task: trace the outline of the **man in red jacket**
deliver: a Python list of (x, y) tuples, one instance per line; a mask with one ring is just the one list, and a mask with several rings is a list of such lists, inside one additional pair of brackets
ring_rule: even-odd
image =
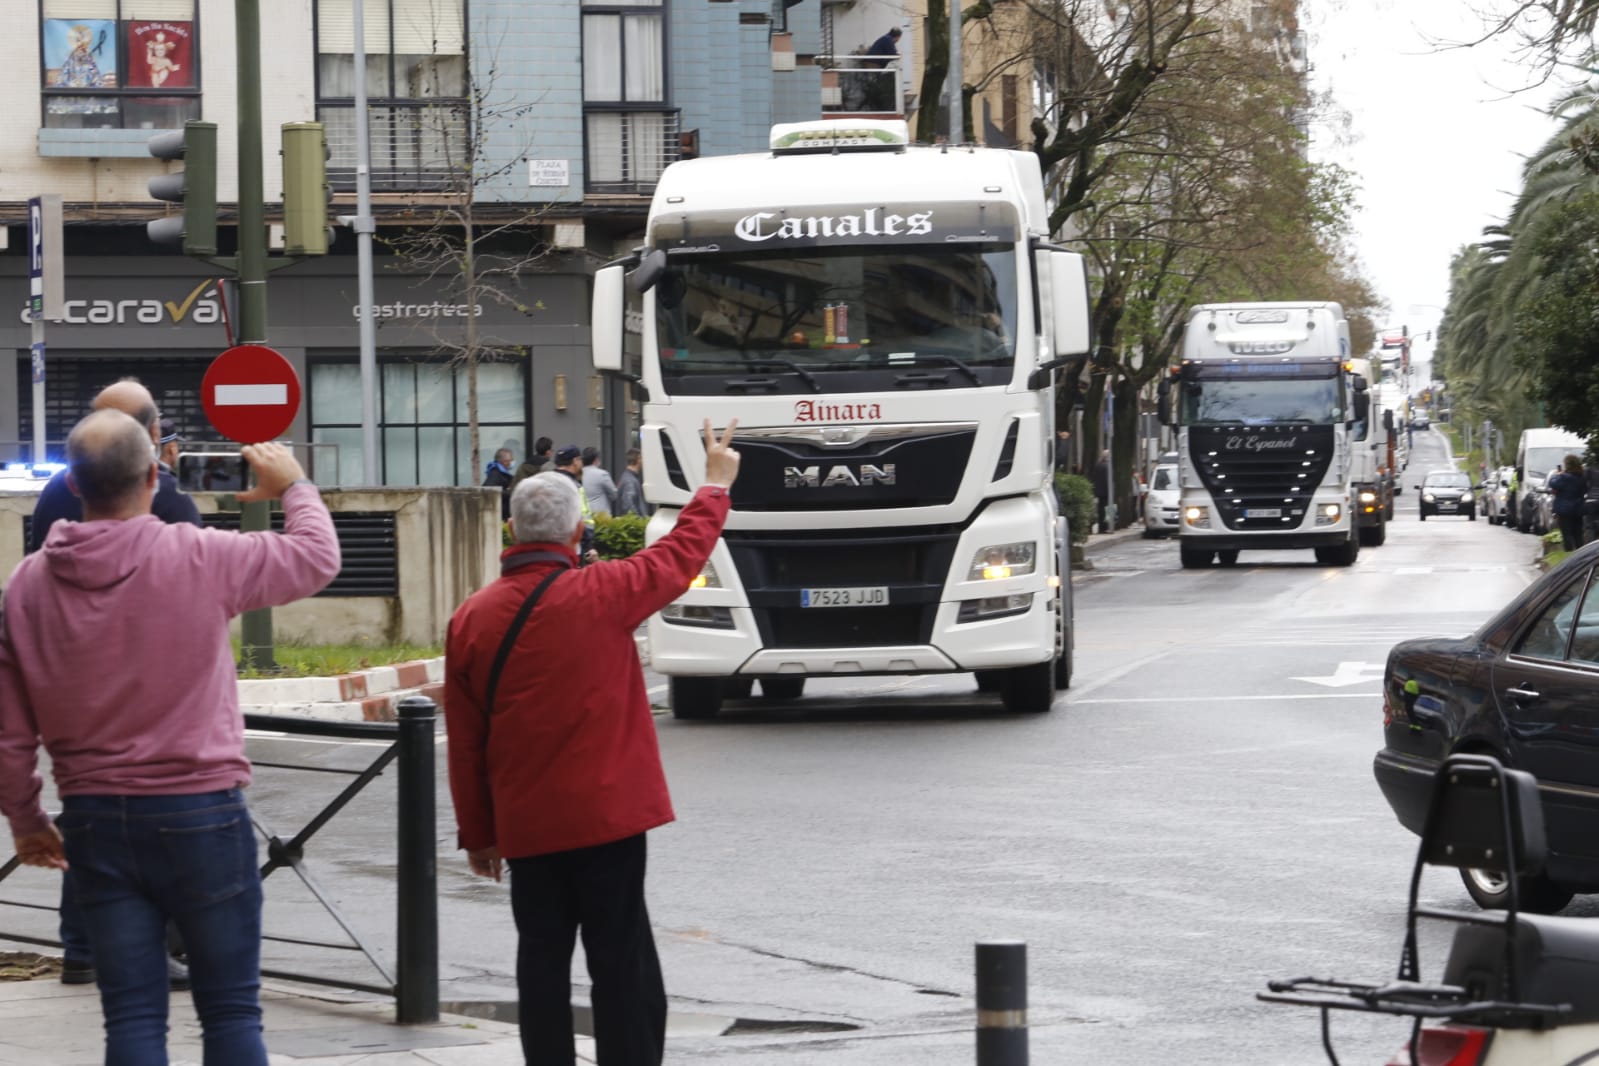
[[(449, 774), (461, 846), (474, 873), (499, 880), (503, 861), (510, 866), (512, 911), (519, 934), (517, 973), (522, 1047), (531, 1066), (566, 1066), (575, 1062), (570, 996), (571, 955), (580, 929), (592, 985), (592, 1007), (599, 1060), (609, 1066), (657, 1066), (664, 1051), (666, 998), (643, 892), (647, 831), (674, 820), (633, 633), (645, 618), (682, 595), (701, 571), (725, 523), (740, 456), (730, 447), (736, 419), (718, 439), (706, 420), (706, 478), (667, 536), (628, 559), (579, 569), (576, 552), (585, 530), (577, 485), (558, 471), (535, 475), (518, 484), (510, 501), (515, 545), (502, 554), (502, 576), (461, 604), (447, 634), (445, 711), (449, 742)], [(547, 649), (572, 646), (582, 640), (582, 663)]]

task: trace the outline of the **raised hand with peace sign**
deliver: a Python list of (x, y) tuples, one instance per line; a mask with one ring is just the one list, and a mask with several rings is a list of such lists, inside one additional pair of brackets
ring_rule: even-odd
[(736, 479), (740, 463), (739, 453), (731, 447), (737, 423), (737, 419), (731, 419), (719, 440), (708, 417), (704, 420), (703, 433), (706, 452), (706, 484), (730, 488)]

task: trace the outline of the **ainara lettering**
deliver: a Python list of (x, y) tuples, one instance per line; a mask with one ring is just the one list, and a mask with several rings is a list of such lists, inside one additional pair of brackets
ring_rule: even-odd
[(886, 212), (878, 208), (868, 208), (861, 213), (835, 216), (815, 216), (783, 217), (775, 212), (758, 212), (739, 219), (734, 228), (735, 235), (746, 242), (763, 242), (774, 238), (782, 240), (799, 240), (823, 238), (925, 236), (932, 232), (933, 211), (921, 212), (908, 215)]
[(828, 403), (810, 400), (796, 401), (794, 417), (796, 423), (848, 421), (881, 421), (883, 416), (880, 403)]
[(1285, 437), (1267, 438), (1254, 435), (1232, 435), (1227, 438), (1225, 445), (1226, 450), (1232, 451), (1264, 452), (1295, 449), (1297, 442), (1297, 437)]

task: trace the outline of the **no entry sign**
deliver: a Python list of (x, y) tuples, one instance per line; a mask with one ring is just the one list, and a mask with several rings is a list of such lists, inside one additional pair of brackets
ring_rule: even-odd
[(202, 382), (202, 404), (211, 425), (222, 435), (240, 443), (249, 444), (272, 440), (287, 430), (297, 413), (301, 398), (301, 386), (293, 367), (281, 353), (263, 345), (245, 344), (225, 350), (208, 367)]

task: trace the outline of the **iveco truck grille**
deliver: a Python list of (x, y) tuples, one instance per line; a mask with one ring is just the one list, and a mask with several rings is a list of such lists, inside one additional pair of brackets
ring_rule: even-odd
[(1313, 494), (1325, 476), (1333, 456), (1334, 434), (1331, 425), (1279, 425), (1275, 426), (1202, 426), (1189, 428), (1190, 459), (1227, 529), (1239, 531), (1278, 531), (1300, 528), (1311, 505)]

